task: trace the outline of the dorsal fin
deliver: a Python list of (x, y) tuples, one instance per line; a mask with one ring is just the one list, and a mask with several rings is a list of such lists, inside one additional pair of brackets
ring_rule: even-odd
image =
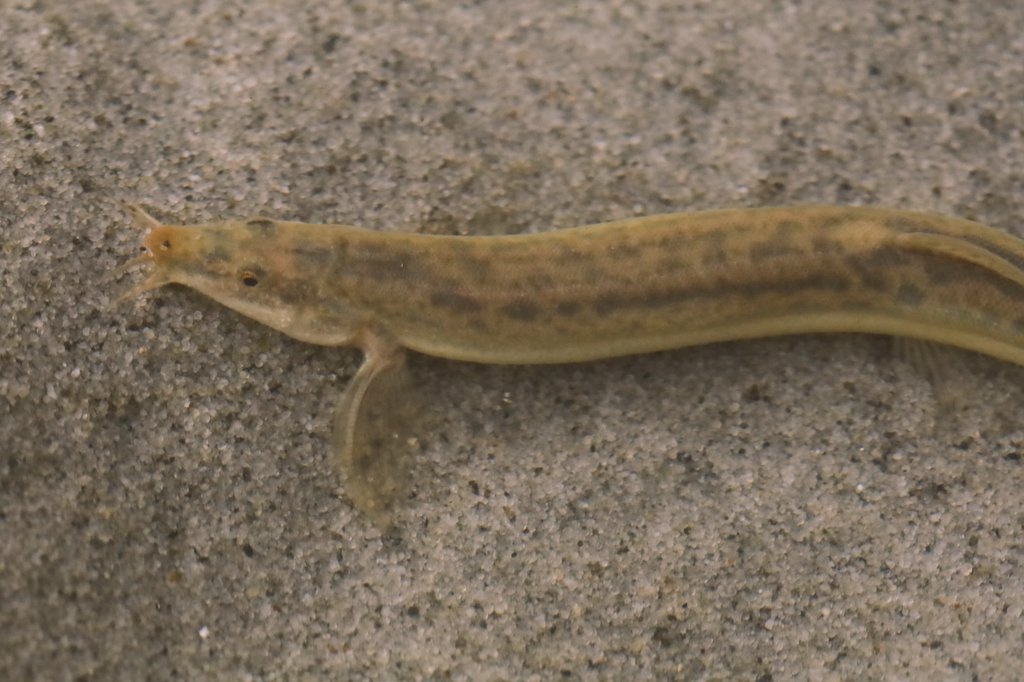
[(964, 239), (941, 234), (922, 232), (910, 232), (897, 235), (892, 238), (899, 246), (913, 250), (934, 253), (972, 263), (1004, 278), (1024, 288), (1024, 271), (1013, 263), (994, 252)]

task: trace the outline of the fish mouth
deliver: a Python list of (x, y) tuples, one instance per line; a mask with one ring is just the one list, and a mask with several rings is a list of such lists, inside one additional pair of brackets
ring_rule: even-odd
[[(156, 259), (149, 243), (153, 231), (163, 225), (138, 205), (125, 203), (123, 207), (129, 214), (136, 226), (148, 230), (146, 245), (142, 247), (143, 252), (139, 255), (122, 264), (109, 273), (105, 279), (112, 280), (119, 279), (128, 272), (140, 266), (152, 267), (156, 265)], [(114, 303), (119, 304), (128, 299), (133, 298), (143, 293), (164, 286), (172, 281), (165, 272), (159, 269), (151, 272), (146, 279), (132, 286), (115, 297)]]
[[(171, 282), (170, 278), (163, 272), (158, 270), (152, 272), (142, 281), (131, 286), (115, 297), (114, 303), (119, 304), (130, 298), (134, 298), (143, 293), (163, 286)], [(107, 279), (113, 280), (119, 279), (128, 272), (140, 266), (152, 266), (156, 263), (153, 254), (146, 248), (146, 252), (122, 264), (109, 273)]]

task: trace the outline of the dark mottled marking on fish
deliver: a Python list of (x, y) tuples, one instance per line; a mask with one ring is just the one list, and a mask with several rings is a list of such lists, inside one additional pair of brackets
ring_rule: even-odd
[(818, 273), (785, 280), (753, 285), (738, 283), (719, 283), (714, 286), (684, 286), (655, 289), (639, 293), (607, 293), (595, 299), (592, 304), (594, 312), (602, 317), (624, 309), (635, 310), (656, 309), (679, 304), (701, 298), (706, 302), (735, 296), (739, 293), (748, 296), (755, 300), (760, 296), (786, 294), (815, 290), (842, 293), (851, 287), (850, 281), (840, 275), (831, 273)]
[(777, 224), (775, 230), (775, 238), (788, 240), (793, 237), (799, 234), (804, 228), (798, 221), (792, 220), (780, 220)]
[(642, 247), (630, 242), (610, 246), (608, 250), (608, 255), (614, 259), (630, 259), (638, 256), (643, 252)]
[(232, 260), (232, 254), (230, 250), (225, 247), (218, 247), (212, 249), (206, 253), (206, 262), (211, 265), (226, 262)]
[(253, 234), (263, 238), (273, 238), (278, 230), (276, 221), (263, 218), (257, 218), (246, 221), (245, 225)]
[(512, 303), (502, 306), (501, 311), (508, 317), (515, 320), (526, 322), (532, 321), (538, 317), (541, 312), (539, 306), (528, 301), (517, 301)]
[(539, 273), (532, 276), (526, 281), (528, 289), (533, 293), (542, 294), (548, 291), (556, 285), (556, 276), (550, 273)]
[(845, 246), (840, 242), (824, 236), (814, 236), (811, 241), (813, 253), (820, 256), (830, 256), (844, 253), (846, 250)]
[(654, 271), (666, 274), (676, 274), (681, 270), (687, 267), (687, 265), (680, 257), (667, 257), (659, 260), (654, 267)]
[(918, 286), (908, 283), (904, 283), (899, 286), (896, 296), (897, 300), (905, 305), (915, 307), (920, 306), (925, 299), (926, 295)]
[(723, 232), (718, 233), (712, 233), (704, 236), (700, 239), (700, 243), (694, 245), (694, 252), (699, 253), (701, 262), (704, 267), (715, 267), (724, 265), (730, 260), (730, 254), (726, 244), (727, 235)]
[(780, 240), (773, 239), (768, 241), (752, 244), (749, 249), (749, 258), (752, 263), (757, 264), (770, 259), (794, 255), (792, 245)]
[(770, 236), (765, 240), (752, 243), (748, 251), (750, 261), (756, 264), (765, 261), (782, 257), (799, 257), (798, 249), (793, 242), (793, 236), (798, 233), (801, 228), (800, 224), (791, 220), (784, 220), (776, 224)]
[(843, 265), (856, 275), (862, 286), (874, 292), (884, 292), (890, 289), (894, 266), (900, 265), (900, 255), (887, 249), (881, 248), (870, 253), (849, 255), (842, 260)]
[(395, 280), (417, 283), (427, 279), (427, 274), (422, 259), (414, 254), (403, 249), (389, 249), (382, 246), (364, 246), (349, 250), (346, 266), (348, 276), (373, 280)]
[(565, 300), (557, 303), (555, 307), (556, 312), (559, 316), (566, 317), (571, 317), (577, 315), (582, 308), (581, 304), (576, 301), (571, 301)]
[(305, 280), (293, 279), (279, 285), (283, 299), (288, 301), (295, 305), (301, 305), (303, 301), (307, 301), (312, 296), (317, 295), (316, 287), (315, 283)]
[(475, 255), (467, 255), (464, 260), (456, 261), (459, 267), (478, 283), (486, 282), (492, 273), (491, 265), (489, 259)]
[(440, 290), (432, 292), (430, 299), (430, 303), (439, 308), (444, 308), (459, 314), (477, 314), (481, 312), (483, 307), (480, 302), (469, 297), (449, 290)]
[(552, 255), (555, 261), (563, 265), (570, 264), (577, 261), (581, 258), (581, 254), (580, 250), (569, 245), (563, 244), (556, 244)]
[(847, 210), (839, 210), (828, 215), (824, 215), (819, 222), (811, 227), (821, 232), (834, 232), (841, 228), (845, 228), (851, 224), (863, 219), (863, 213), (856, 208), (850, 208)]

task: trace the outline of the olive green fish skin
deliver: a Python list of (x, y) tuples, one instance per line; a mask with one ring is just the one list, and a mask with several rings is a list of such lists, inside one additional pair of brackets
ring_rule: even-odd
[[(868, 208), (808, 207), (722, 211), (641, 218), (554, 232), (504, 237), (432, 236), (281, 222), (262, 236), (277, 254), (289, 254), (287, 285), (279, 288), (280, 306), (304, 308), (312, 329), (284, 329), (298, 337), (315, 337), (332, 324), (372, 328), (401, 346), (448, 358), (493, 363), (541, 363), (582, 361), (738, 338), (812, 332), (857, 331), (903, 335), (950, 343), (1024, 364), (1024, 288), (1019, 281), (949, 251), (917, 246), (913, 242), (929, 234), (981, 250), (1019, 270), (1024, 264), (1024, 241), (973, 222), (933, 215)], [(252, 257), (249, 268), (273, 269)]]

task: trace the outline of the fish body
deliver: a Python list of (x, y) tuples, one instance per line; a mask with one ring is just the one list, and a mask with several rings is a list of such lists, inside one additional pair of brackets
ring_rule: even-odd
[(445, 236), (373, 231), (345, 225), (318, 225), (258, 218), (188, 226), (163, 225), (135, 207), (135, 220), (149, 229), (142, 258), (154, 268), (135, 293), (175, 282), (192, 287), (229, 307), (305, 342), (362, 347), (367, 358), (343, 399), (336, 428), (337, 457), (350, 483), (366, 492), (353, 494), (358, 506), (372, 512), (389, 507), (400, 482), (385, 453), (402, 430), (387, 413), (399, 413), (405, 349), (456, 360), (509, 364), (578, 362), (729, 340), (817, 332), (862, 332), (895, 335), (953, 345), (1024, 365), (1024, 240), (979, 223), (933, 214), (864, 207), (811, 206), (713, 211), (645, 217), (562, 230), (510, 236)]

